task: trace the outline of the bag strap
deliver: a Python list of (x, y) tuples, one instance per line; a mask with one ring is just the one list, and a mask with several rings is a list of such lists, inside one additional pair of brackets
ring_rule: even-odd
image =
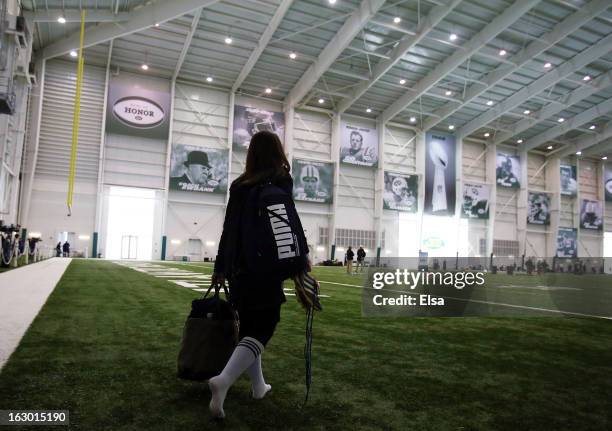
[(219, 283), (212, 283), (208, 289), (203, 296), (202, 299), (206, 299), (213, 288), (214, 288), (214, 292), (213, 296), (218, 298), (220, 289), (222, 288), (224, 293), (227, 299), (229, 296), (228, 291), (225, 282), (225, 280), (220, 286)]

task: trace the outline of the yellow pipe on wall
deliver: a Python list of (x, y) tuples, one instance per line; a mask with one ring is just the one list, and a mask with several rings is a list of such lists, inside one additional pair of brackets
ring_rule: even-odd
[(76, 89), (73, 119), (72, 142), (71, 150), (69, 178), (67, 199), (68, 215), (70, 216), (72, 212), (74, 189), (74, 183), (76, 171), (76, 165), (78, 141), (79, 124), (80, 118), (81, 95), (84, 64), (84, 54), (83, 50), (84, 44), (85, 22), (85, 10), (81, 10), (81, 20), (80, 39), (77, 72)]

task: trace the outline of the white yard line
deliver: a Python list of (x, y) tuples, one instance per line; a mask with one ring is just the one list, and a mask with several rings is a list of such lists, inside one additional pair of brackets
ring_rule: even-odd
[(0, 369), (2, 368), (19, 343), (32, 322), (37, 315), (56, 286), (72, 259), (68, 258), (52, 258), (47, 260), (15, 269), (0, 273)]

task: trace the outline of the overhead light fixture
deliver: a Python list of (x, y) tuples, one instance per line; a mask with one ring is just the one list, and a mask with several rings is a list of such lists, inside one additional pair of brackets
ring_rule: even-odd
[(532, 112), (531, 111), (527, 109), (528, 110), (524, 110), (523, 113), (524, 115), (528, 115)]
[(229, 36), (227, 36), (224, 40), (226, 44), (231, 44), (233, 41), (233, 39)]
[(213, 82), (213, 77), (209, 76), (206, 78), (207, 83), (208, 82)]
[(161, 25), (159, 23), (155, 23), (155, 27), (159, 27)]
[(268, 88), (265, 89), (265, 93), (267, 94), (271, 94), (272, 90), (269, 86)]
[(149, 68), (149, 66), (145, 63), (144, 62), (141, 66), (141, 69), (147, 71)]
[(592, 78), (588, 75), (585, 75), (583, 78), (583, 81), (588, 81)]
[(322, 98), (319, 98), (318, 101), (319, 104), (322, 104), (326, 101)]
[(451, 125), (448, 126), (449, 131), (450, 130), (454, 130), (455, 126), (451, 124)]
[(489, 132), (485, 132), (487, 133), (484, 133), (484, 137), (486, 138), (490, 137), (490, 133)]
[(501, 56), (505, 56), (507, 53), (508, 52), (504, 49), (502, 49), (499, 51), (499, 55)]
[(399, 24), (401, 22), (401, 18), (396, 16), (397, 17), (394, 17), (393, 21), (395, 24)]
[(71, 50), (70, 52), (70, 56), (72, 57), (76, 57), (78, 56), (78, 52), (75, 50)]
[(295, 59), (297, 58), (297, 54), (296, 53), (292, 51), (289, 55), (290, 59), (294, 60)]
[(600, 159), (604, 160), (607, 160), (607, 156), (604, 156)]
[(575, 154), (579, 156), (583, 153), (581, 151), (577, 151)]
[(81, 240), (85, 241), (90, 239), (90, 236), (88, 235), (80, 235), (79, 234), (78, 239)]
[(405, 79), (400, 79), (399, 83), (401, 84), (399, 85), (403, 85), (407, 82), (406, 81)]
[(456, 34), (452, 33), (451, 33), (449, 37), (449, 38), (451, 41), (455, 41), (458, 37)]
[(559, 117), (557, 121), (560, 123), (562, 123), (566, 120), (562, 117)]
[(448, 89), (445, 93), (446, 96), (450, 96), (452, 95), (452, 91), (449, 90)]
[(485, 103), (489, 106), (492, 106), (494, 102), (491, 100), (490, 100)]
[(332, 3), (332, 5), (336, 3), (336, 0), (328, 0), (331, 5)]
[(518, 144), (522, 144), (523, 143), (523, 139), (518, 139), (517, 142)]
[(411, 116), (409, 120), (411, 123), (415, 123), (417, 119), (415, 119), (417, 118), (413, 116), (412, 117)]
[(590, 126), (589, 127), (590, 130), (593, 130), (597, 127), (595, 126), (597, 125), (593, 124)]
[(368, 107), (366, 110), (367, 113), (371, 113), (372, 112), (371, 108)]
[(175, 245), (179, 245), (181, 244), (181, 240), (179, 239), (171, 239), (171, 244)]
[(65, 24), (66, 22), (66, 18), (64, 16), (60, 16), (57, 18), (57, 22), (61, 24)]
[(552, 150), (553, 148), (552, 144), (551, 146), (550, 144), (547, 148), (548, 150)]
[(544, 68), (549, 69), (547, 68), (551, 68), (552, 64), (550, 62), (546, 62), (544, 65)]

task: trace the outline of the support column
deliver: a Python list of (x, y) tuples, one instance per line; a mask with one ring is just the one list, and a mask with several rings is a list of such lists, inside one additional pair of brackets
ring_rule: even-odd
[(378, 155), (378, 165), (375, 176), (374, 211), (375, 229), (377, 253), (377, 267), (379, 264), (382, 246), (383, 216), (384, 169), (385, 165), (384, 146), (386, 125), (385, 124), (380, 117), (377, 121), (377, 130), (379, 146)]
[(418, 239), (418, 248), (415, 252), (421, 251), (422, 239), (423, 222), (425, 198), (425, 177), (426, 155), (425, 141), (426, 134), (423, 130), (416, 133), (415, 142), (415, 166), (418, 177), (418, 210), (417, 214), (418, 232), (417, 231)]
[(582, 170), (581, 165), (580, 157), (570, 156), (575, 160), (577, 176), (576, 180), (577, 182), (577, 192), (572, 207), (572, 227), (577, 229), (576, 243), (577, 249), (577, 257), (582, 257), (580, 251), (582, 246), (581, 237), (580, 219), (581, 194), (581, 182), (580, 178)]
[(176, 76), (171, 81), (170, 106), (169, 129), (167, 141), (165, 166), (164, 169), (164, 190), (162, 206), (162, 213), (161, 232), (162, 236), (161, 241), (162, 245), (160, 255), (160, 260), (166, 260), (165, 251), (166, 249), (165, 244), (167, 224), (167, 219), (169, 200), (169, 188), (170, 172), (171, 158), (173, 134), (174, 111), (176, 84)]
[(331, 143), (331, 159), (334, 164), (334, 174), (333, 195), (332, 210), (329, 218), (328, 239), (328, 247), (330, 251), (330, 258), (332, 261), (335, 257), (336, 239), (336, 213), (338, 205), (338, 194), (339, 188), (340, 168), (339, 159), (341, 132), (341, 115), (336, 112), (332, 118)]
[(527, 211), (528, 189), (528, 152), (523, 150), (519, 152), (520, 166), (521, 167), (520, 174), (520, 189), (517, 195), (517, 237), (519, 248), (519, 252), (523, 255), (529, 256), (527, 249)]
[(455, 170), (455, 207), (453, 215), (455, 225), (457, 230), (455, 254), (458, 256), (460, 247), (460, 232), (461, 208), (463, 201), (462, 179), (463, 163), (463, 138), (460, 136), (456, 136), (455, 145), (456, 149)]
[(489, 256), (493, 253), (495, 230), (495, 222), (497, 214), (497, 186), (496, 177), (497, 155), (497, 145), (494, 143), (488, 143), (486, 150), (487, 152), (485, 158), (485, 177), (487, 185), (490, 187), (489, 206), (489, 218), (487, 222), (486, 239), (486, 247), (484, 257)]
[(605, 193), (604, 180), (605, 176), (604, 171), (605, 167), (605, 163), (600, 159), (597, 164), (597, 200), (601, 202), (602, 206), (602, 220), (604, 221), (604, 225), (601, 231), (598, 231), (600, 236), (599, 245), (599, 253), (596, 257), (604, 257), (604, 239), (605, 235), (604, 233), (606, 228), (605, 223), (605, 208), (606, 210)]

